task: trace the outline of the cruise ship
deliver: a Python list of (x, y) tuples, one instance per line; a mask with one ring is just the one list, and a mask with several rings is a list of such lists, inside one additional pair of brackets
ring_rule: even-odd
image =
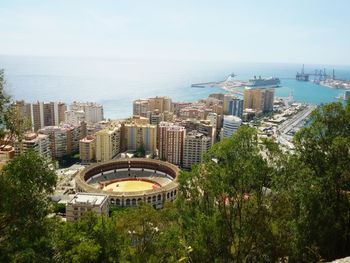
[(262, 78), (260, 75), (258, 79), (255, 75), (254, 78), (249, 80), (248, 84), (246, 85), (249, 87), (259, 87), (270, 88), (279, 87), (280, 85), (280, 79), (278, 78), (268, 77), (270, 78)]

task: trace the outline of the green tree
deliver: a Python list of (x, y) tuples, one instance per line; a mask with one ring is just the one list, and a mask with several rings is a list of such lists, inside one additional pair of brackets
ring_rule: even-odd
[(345, 105), (338, 103), (332, 103), (321, 106), (311, 114), (309, 126), (301, 130), (295, 137), (296, 153), (301, 162), (310, 170), (309, 179), (304, 182), (304, 188), (297, 203), (300, 212), (297, 218), (298, 243), (300, 250), (307, 254), (305, 249), (318, 252), (321, 257), (328, 260), (347, 255), (350, 250), (350, 205), (349, 201), (350, 177), (350, 100)]
[(0, 231), (1, 235), (0, 240), (0, 261), (5, 262), (12, 261), (16, 261), (20, 262), (37, 260), (44, 261), (49, 261), (49, 256), (50, 244), (46, 238), (50, 227), (48, 223), (49, 219), (45, 216), (51, 211), (47, 195), (53, 192), (53, 188), (56, 184), (56, 177), (55, 173), (50, 167), (49, 163), (36, 153), (30, 151), (9, 162), (0, 173)]
[(4, 70), (0, 69), (0, 140), (2, 141), (3, 145), (7, 145), (12, 143), (16, 139), (20, 141), (22, 140), (24, 132), (30, 128), (30, 121), (24, 118), (20, 112), (17, 106), (11, 101), (9, 96), (5, 92), (6, 84)]
[(284, 255), (278, 252), (277, 241), (278, 237), (274, 235), (269, 206), (269, 197), (264, 187), (269, 185), (271, 169), (265, 159), (261, 156), (255, 129), (242, 126), (233, 136), (213, 146), (206, 157), (204, 162), (196, 167), (190, 173), (183, 172), (180, 176), (180, 196), (177, 202), (182, 230), (187, 242), (193, 249), (192, 257), (195, 262), (228, 262), (233, 261), (238, 262), (275, 261)]
[(82, 219), (72, 223), (61, 223), (59, 227), (56, 230), (54, 236), (54, 258), (56, 262), (120, 262), (120, 235), (115, 221), (111, 218), (96, 215), (92, 213), (87, 213)]

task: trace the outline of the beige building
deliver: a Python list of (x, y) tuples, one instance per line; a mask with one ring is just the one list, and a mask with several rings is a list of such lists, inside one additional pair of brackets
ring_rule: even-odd
[(41, 102), (36, 102), (38, 103), (33, 103), (31, 106), (31, 119), (33, 130), (36, 131), (46, 126), (56, 126), (60, 125), (61, 122), (64, 122), (65, 116), (66, 106), (64, 103), (60, 102), (47, 102), (49, 103)]
[(92, 162), (96, 160), (96, 137), (94, 136), (89, 135), (79, 141), (79, 150), (80, 158), (82, 163), (85, 164)]
[(15, 154), (15, 151), (13, 146), (7, 145), (1, 145), (0, 148), (0, 163), (5, 163), (10, 160), (14, 158)]
[(86, 212), (93, 212), (99, 215), (109, 216), (109, 204), (108, 195), (97, 193), (77, 193), (72, 200), (67, 203), (66, 210), (66, 218), (68, 222), (72, 222), (77, 220), (81, 218)]
[(200, 163), (202, 159), (203, 154), (207, 152), (210, 148), (212, 144), (212, 138), (208, 137), (203, 134), (196, 131), (191, 131), (186, 135), (184, 143), (183, 156), (183, 167), (189, 169), (193, 164)]
[(114, 158), (121, 150), (121, 125), (119, 124), (112, 123), (107, 127), (102, 130), (98, 131), (96, 134), (96, 161), (99, 162), (110, 160)]
[(272, 112), (273, 110), (274, 94), (274, 89), (260, 88), (246, 88), (244, 91), (244, 109), (252, 109), (257, 111), (258, 112)]
[(149, 100), (149, 111), (153, 112), (153, 111), (157, 110), (161, 113), (163, 113), (165, 111), (172, 112), (172, 100), (168, 97), (157, 97), (147, 99)]
[(147, 117), (147, 114), (149, 110), (149, 100), (147, 99), (138, 99), (133, 101), (133, 115), (138, 116)]
[(157, 127), (156, 125), (146, 124), (130, 123), (126, 123), (124, 126), (125, 132), (124, 137), (125, 135), (125, 139), (126, 149), (130, 151), (135, 151), (141, 147), (143, 147), (147, 153), (156, 153)]
[(29, 150), (32, 150), (49, 159), (51, 158), (50, 142), (49, 137), (49, 136), (44, 134), (30, 133), (26, 133), (22, 141), (15, 141), (14, 144), (15, 155), (17, 156)]
[(68, 124), (62, 124), (59, 126), (47, 126), (39, 130), (38, 133), (48, 135), (50, 142), (51, 155), (52, 159), (60, 158), (66, 155), (69, 155), (79, 151), (79, 141), (85, 136), (86, 132), (86, 126), (82, 125), (77, 126)]
[(178, 165), (182, 165), (183, 149), (183, 145), (186, 133), (186, 129), (182, 126), (176, 125), (172, 123), (165, 122), (161, 122), (158, 127), (157, 138), (157, 145), (159, 153), (159, 157), (161, 160), (165, 160), (171, 163)]

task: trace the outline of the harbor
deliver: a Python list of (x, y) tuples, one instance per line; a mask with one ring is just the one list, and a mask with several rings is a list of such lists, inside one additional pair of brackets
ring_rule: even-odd
[(332, 73), (333, 74), (327, 74), (327, 72), (326, 68), (322, 69), (315, 69), (313, 73), (307, 73), (305, 70), (304, 63), (300, 72), (297, 72), (295, 77), (297, 81), (302, 81), (306, 82), (311, 81), (317, 84), (331, 88), (340, 89), (350, 89), (350, 80), (348, 80), (340, 79), (336, 78), (335, 71), (333, 68)]

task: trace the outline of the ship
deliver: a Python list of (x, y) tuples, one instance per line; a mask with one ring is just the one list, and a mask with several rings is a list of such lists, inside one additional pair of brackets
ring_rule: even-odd
[(255, 87), (272, 88), (279, 87), (280, 85), (280, 79), (278, 78), (268, 77), (270, 78), (262, 78), (260, 75), (258, 79), (255, 75), (254, 78), (249, 80), (248, 84), (246, 85), (249, 87)]

